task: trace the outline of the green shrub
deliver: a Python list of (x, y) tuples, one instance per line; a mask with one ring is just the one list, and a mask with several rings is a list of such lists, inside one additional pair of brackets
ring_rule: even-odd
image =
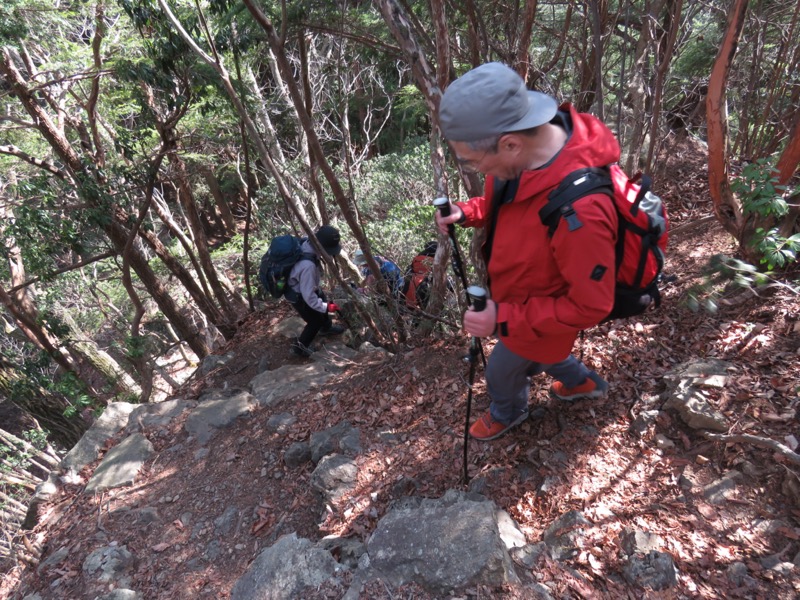
[[(771, 222), (778, 222), (789, 213), (789, 207), (784, 197), (787, 192), (787, 187), (779, 184), (773, 164), (765, 159), (759, 159), (744, 166), (739, 176), (732, 179), (731, 187), (741, 202), (744, 216), (754, 215)], [(800, 248), (800, 234), (795, 234), (789, 237), (782, 236), (778, 226), (769, 228), (757, 227), (751, 245), (758, 250), (760, 263), (770, 270), (785, 268), (797, 260), (797, 253)]]

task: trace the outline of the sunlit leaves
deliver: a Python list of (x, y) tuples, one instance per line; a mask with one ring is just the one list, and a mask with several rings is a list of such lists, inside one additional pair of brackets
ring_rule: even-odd
[(731, 188), (739, 197), (745, 214), (754, 213), (763, 216), (773, 216), (779, 218), (785, 216), (788, 212), (788, 206), (782, 196), (786, 192), (786, 187), (778, 184), (777, 173), (771, 163), (765, 159), (759, 159), (744, 166), (739, 175), (731, 179)]

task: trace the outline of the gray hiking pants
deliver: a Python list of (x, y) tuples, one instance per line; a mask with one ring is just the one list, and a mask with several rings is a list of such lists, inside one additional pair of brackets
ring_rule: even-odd
[(490, 411), (493, 419), (506, 424), (515, 420), (522, 412), (527, 411), (530, 389), (530, 378), (543, 372), (571, 388), (583, 383), (592, 371), (571, 354), (564, 360), (554, 364), (546, 364), (535, 362), (517, 355), (508, 349), (502, 341), (498, 340), (488, 360), (485, 374), (488, 392), (491, 399)]

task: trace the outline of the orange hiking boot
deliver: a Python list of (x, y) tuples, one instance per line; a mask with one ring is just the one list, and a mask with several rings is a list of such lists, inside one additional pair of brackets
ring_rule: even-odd
[(513, 421), (507, 425), (493, 419), (489, 410), (470, 427), (469, 432), (472, 437), (479, 440), (486, 441), (492, 440), (501, 436), (527, 419), (529, 414), (527, 410), (522, 413)]
[(597, 398), (605, 396), (608, 390), (608, 383), (594, 373), (590, 373), (584, 382), (572, 388), (568, 388), (562, 383), (557, 381), (552, 384), (549, 390), (550, 394), (555, 397), (562, 400), (569, 401), (585, 398)]

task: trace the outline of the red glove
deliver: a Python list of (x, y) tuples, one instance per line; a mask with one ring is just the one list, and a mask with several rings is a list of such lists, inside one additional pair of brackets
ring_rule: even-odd
[(332, 302), (329, 302), (327, 306), (327, 312), (330, 313), (334, 313), (340, 310), (339, 306)]

